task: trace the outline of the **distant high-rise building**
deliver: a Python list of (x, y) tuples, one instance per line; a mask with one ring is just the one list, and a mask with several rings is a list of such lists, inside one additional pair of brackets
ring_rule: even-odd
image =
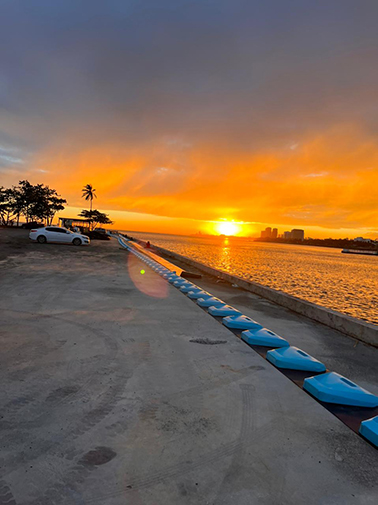
[(289, 231), (285, 231), (283, 234), (283, 238), (286, 239), (290, 239), (291, 237), (291, 232)]
[(271, 235), (271, 238), (275, 238), (273, 239), (277, 238), (278, 234), (278, 230), (277, 228), (273, 228)]
[(267, 227), (264, 231), (261, 231), (261, 238), (272, 238), (272, 231), (271, 227)]
[(299, 240), (303, 241), (304, 239), (304, 230), (298, 229), (292, 229), (290, 238), (294, 240)]

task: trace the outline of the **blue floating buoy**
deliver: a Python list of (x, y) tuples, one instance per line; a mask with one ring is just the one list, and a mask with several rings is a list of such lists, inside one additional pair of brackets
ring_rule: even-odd
[(190, 295), (190, 293), (194, 295), (198, 293), (201, 293), (203, 291), (202, 288), (195, 286), (192, 290), (187, 293), (190, 298), (189, 293)]
[(229, 305), (223, 305), (225, 306), (216, 307), (212, 307), (214, 306), (209, 307), (208, 311), (212, 316), (223, 317), (239, 315), (241, 315), (241, 312)]
[(189, 285), (185, 284), (181, 285), (180, 287), (180, 291), (183, 293), (187, 293), (195, 288), (195, 285), (191, 283), (187, 284)]
[(211, 306), (218, 307), (226, 305), (225, 302), (224, 302), (218, 298), (211, 296), (213, 297), (207, 298), (201, 298), (197, 299), (197, 304), (202, 307), (204, 308), (213, 307)]
[(173, 275), (173, 276), (168, 277), (168, 282), (172, 284), (176, 281), (177, 281), (178, 277), (177, 275)]
[(330, 372), (322, 375), (305, 379), (304, 384), (304, 389), (310, 393), (319, 400), (327, 403), (331, 403), (363, 407), (369, 407), (373, 408), (378, 406), (378, 397), (354, 383), (348, 379), (335, 372)]
[(243, 330), (250, 329), (261, 329), (263, 326), (252, 319), (244, 315), (237, 315), (235, 316), (228, 316), (223, 319), (223, 324), (229, 328), (234, 329), (239, 329)]
[(174, 286), (179, 287), (182, 285), (187, 285), (189, 284), (185, 279), (179, 278), (177, 279), (173, 282), (173, 284)]
[(200, 289), (196, 289), (188, 292), (188, 297), (192, 299), (196, 300), (200, 298), (207, 298), (212, 297), (212, 295)]
[(372, 443), (374, 445), (378, 448), (378, 416), (373, 417), (373, 418), (363, 421), (360, 426), (359, 433)]
[(267, 352), (267, 360), (279, 368), (315, 372), (324, 372), (326, 369), (325, 365), (300, 349), (290, 346), (288, 347), (284, 347), (277, 349), (271, 350)]
[(264, 328), (257, 330), (247, 330), (242, 332), (241, 338), (246, 342), (251, 345), (257, 345), (269, 347), (274, 347), (278, 348), (283, 347), (289, 347), (289, 342), (272, 331)]

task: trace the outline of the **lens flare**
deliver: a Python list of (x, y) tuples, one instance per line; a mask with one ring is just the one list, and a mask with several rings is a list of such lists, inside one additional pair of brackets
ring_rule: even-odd
[(156, 274), (152, 271), (141, 268), (141, 260), (136, 257), (135, 255), (130, 253), (127, 258), (129, 276), (137, 289), (144, 294), (154, 298), (166, 298), (168, 295), (168, 288), (169, 284), (159, 275)]

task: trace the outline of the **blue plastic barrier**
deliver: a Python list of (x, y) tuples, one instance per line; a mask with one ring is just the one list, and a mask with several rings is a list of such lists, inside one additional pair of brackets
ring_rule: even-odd
[(188, 295), (189, 298), (196, 300), (200, 298), (208, 298), (213, 296), (211, 294), (200, 289), (194, 289), (196, 290), (189, 291), (187, 295)]
[(281, 348), (282, 347), (287, 347), (290, 345), (289, 342), (272, 331), (265, 328), (263, 328), (256, 331), (252, 330), (247, 330), (242, 332), (241, 338), (246, 342), (251, 345), (257, 345), (261, 346)]
[(173, 273), (171, 273), (170, 275), (170, 279), (171, 278), (175, 280), (178, 280), (180, 278), (177, 274)]
[(224, 318), (222, 322), (227, 327), (231, 329), (238, 329), (242, 330), (253, 329), (262, 329), (262, 325), (245, 315), (238, 315), (234, 316), (229, 316)]
[(307, 378), (304, 382), (304, 389), (310, 393), (319, 400), (327, 403), (331, 403), (363, 407), (369, 407), (373, 408), (378, 406), (378, 397), (354, 383), (348, 379), (335, 372), (330, 372), (319, 376)]
[(378, 416), (373, 417), (373, 418), (363, 421), (360, 426), (359, 433), (372, 443), (374, 445), (378, 448)]
[(212, 316), (223, 317), (241, 315), (241, 312), (229, 305), (225, 305), (222, 307), (212, 307), (214, 306), (209, 307), (208, 311)]
[(168, 277), (168, 281), (170, 284), (174, 284), (174, 282), (176, 282), (179, 277), (176, 275)]
[[(177, 288), (180, 289), (181, 287), (185, 287), (185, 286), (189, 287), (190, 285), (190, 283), (184, 282), (176, 281), (172, 284)], [(193, 289), (192, 287), (191, 289)]]
[(267, 360), (279, 368), (315, 372), (322, 372), (326, 371), (325, 365), (316, 359), (296, 347), (289, 346), (276, 349), (267, 352)]
[(223, 301), (213, 296), (209, 298), (200, 298), (197, 300), (197, 304), (202, 307), (205, 308), (212, 307), (210, 306), (220, 307), (226, 305)]
[(183, 293), (188, 293), (188, 292), (193, 290), (196, 286), (194, 284), (190, 283), (188, 284), (181, 285), (180, 290)]
[(192, 293), (194, 297), (195, 294), (203, 292), (202, 288), (195, 286), (192, 290), (187, 293), (189, 297), (189, 293)]
[(173, 283), (174, 286), (178, 287), (182, 285), (187, 285), (189, 284), (185, 279), (178, 277), (178, 279), (176, 279)]

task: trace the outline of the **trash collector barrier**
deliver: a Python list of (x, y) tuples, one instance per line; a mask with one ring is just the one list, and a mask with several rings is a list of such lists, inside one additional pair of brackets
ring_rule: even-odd
[(208, 266), (200, 262), (154, 245), (153, 250), (175, 260), (175, 259), (195, 268), (204, 273), (224, 280), (239, 287), (298, 313), (368, 344), (378, 347), (378, 327), (374, 325), (329, 309), (320, 306), (288, 294), (239, 277)]
[[(238, 312), (234, 313), (234, 309), (221, 300), (204, 291), (194, 284), (190, 283), (191, 291), (183, 292), (200, 307), (225, 325), (239, 338), (246, 342), (253, 349), (301, 388), (308, 393), (354, 431), (360, 434), (373, 445), (377, 448), (378, 440), (378, 397), (337, 373), (328, 371), (325, 365), (302, 350), (290, 345), (288, 341), (277, 335), (249, 317)], [(188, 282), (174, 273), (167, 277), (165, 268), (159, 268), (159, 263), (155, 262), (147, 265), (182, 292), (183, 282), (176, 282), (183, 280), (185, 286)], [(120, 245), (144, 261), (143, 254), (139, 253), (125, 241), (118, 237)], [(216, 301), (216, 306), (210, 305), (211, 301)], [(226, 316), (227, 311), (232, 313)]]

